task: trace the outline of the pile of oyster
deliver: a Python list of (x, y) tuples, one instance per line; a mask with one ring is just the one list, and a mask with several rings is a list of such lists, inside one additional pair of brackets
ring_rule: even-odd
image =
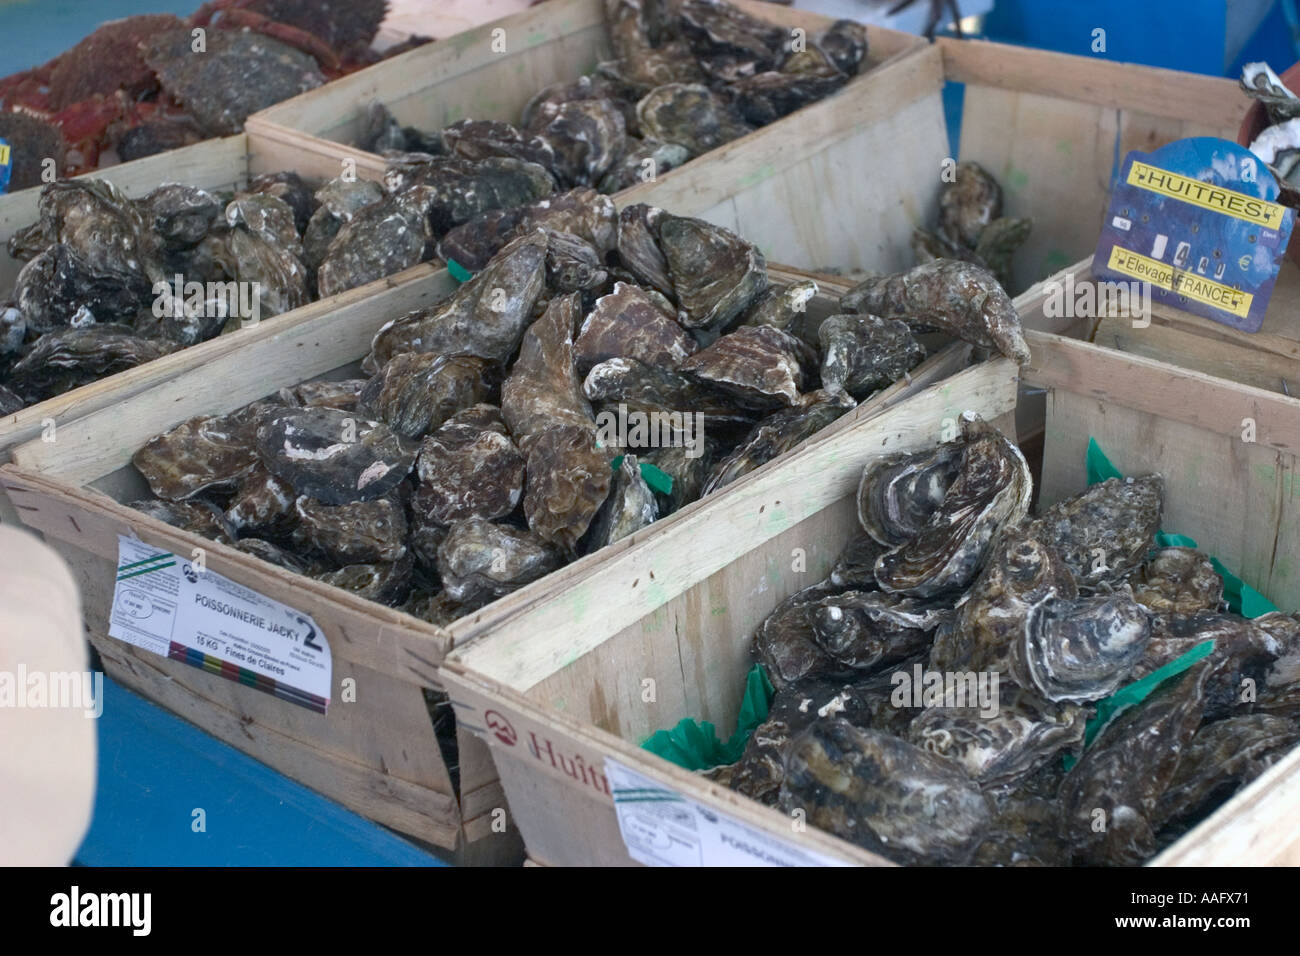
[[(756, 631), (753, 648), (777, 690), (768, 718), (755, 732), (739, 762), (709, 771), (711, 777), (765, 804), (806, 813), (808, 822), (900, 863), (1009, 865), (1138, 864), (1171, 843), (1300, 741), (1300, 622), (1277, 612), (1250, 620), (1225, 611), (1222, 581), (1206, 555), (1187, 547), (1154, 547), (1164, 503), (1160, 477), (1107, 480), (1030, 518), (1031, 476), (1018, 449), (984, 421), (967, 414), (960, 437), (931, 451), (881, 458), (865, 468), (856, 502), (863, 532), (847, 546), (828, 580), (790, 596)], [(1085, 747), (1085, 729), (1101, 700), (1212, 639), (1214, 651), (1111, 719)]]
[(312, 187), (292, 172), (258, 176), (244, 189), (229, 196), (182, 184), (165, 184), (139, 200), (129, 199), (109, 181), (77, 179), (52, 183), (42, 189), (38, 221), (14, 234), (7, 247), (12, 258), (25, 262), (7, 299), (0, 297), (0, 414), (7, 414), (95, 380), (211, 338), (246, 323), (250, 317), (267, 318), (306, 304), (313, 296), (314, 281), (304, 243), (309, 247), (320, 216)]
[(942, 258), (957, 259), (974, 263), (993, 273), (1005, 290), (1012, 291), (1011, 261), (1014, 254), (1026, 241), (1032, 228), (1032, 219), (1003, 217), (1003, 190), (995, 178), (974, 161), (963, 161), (953, 168), (951, 181), (944, 184), (940, 191), (938, 220), (933, 231), (920, 228), (914, 230), (912, 246), (918, 262), (922, 264)]
[(1269, 166), (1274, 175), (1293, 201), (1297, 198), (1296, 190), (1300, 188), (1300, 98), (1287, 87), (1267, 63), (1257, 62), (1245, 65), (1240, 83), (1246, 94), (1262, 103), (1268, 118), (1268, 125), (1249, 146), (1250, 150)]
[(865, 65), (867, 30), (853, 21), (838, 21), (817, 39), (776, 27), (720, 0), (606, 0), (607, 33), (616, 59), (599, 64), (592, 74), (541, 89), (525, 106), (518, 123), (465, 119), (434, 133), (403, 126), (377, 101), (370, 107), (359, 146), (395, 158), (414, 152), (430, 163), (504, 160), (548, 177), (558, 189), (590, 186), (606, 194), (635, 186), (841, 89)]
[(360, 369), (370, 377), (305, 383), (227, 415), (191, 419), (153, 440), (133, 458), (157, 499), (135, 505), (160, 519), (437, 623), (453, 620), (573, 559), (624, 537), (788, 451), (915, 367), (928, 354), (908, 325), (916, 321), (994, 348), (1024, 349), (1014, 310), (992, 276), (964, 262), (926, 276), (887, 276), (853, 292), (852, 310), (816, 321), (806, 306), (818, 289), (811, 280), (773, 286), (760, 251), (726, 229), (640, 204), (616, 213), (611, 200), (589, 190), (552, 205), (547, 227), (509, 230), (483, 269), (442, 303), (395, 318), (378, 331)]

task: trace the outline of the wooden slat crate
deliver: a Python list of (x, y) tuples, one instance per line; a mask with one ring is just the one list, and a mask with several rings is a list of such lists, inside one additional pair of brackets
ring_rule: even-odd
[[(111, 403), (60, 428), (57, 443), (32, 441), (13, 449), (13, 463), (0, 470), (0, 482), (26, 524), (42, 533), (71, 562), (82, 590), (88, 632), (111, 676), (192, 721), (227, 742), (367, 816), (436, 845), (459, 850), (462, 860), (499, 861), (519, 853), (516, 836), (493, 831), (494, 813), (506, 804), (486, 749), (472, 734), (458, 730), (461, 791), (455, 793), (426, 711), (421, 688), (439, 686), (437, 665), (466, 632), (476, 632), (599, 572), (604, 563), (686, 521), (699, 522), (731, 497), (730, 487), (569, 566), (443, 629), (163, 523), (118, 503), (140, 497), (146, 489), (129, 462), (134, 451), (157, 434), (195, 415), (226, 413), (287, 386), (321, 375), (352, 373), (378, 328), (401, 310), (393, 300), (411, 295), (406, 285), (318, 315), (315, 320), (273, 328), (253, 346), (213, 355), (205, 364), (141, 392), (113, 398)], [(202, 546), (210, 569), (312, 615), (329, 641), (334, 662), (335, 701), (325, 718), (235, 683), (141, 651), (106, 636), (120, 534), (135, 535), (152, 546), (187, 555)], [(954, 342), (940, 349), (913, 372), (910, 379), (883, 391), (821, 433), (830, 436), (965, 367), (970, 347)], [(842, 285), (829, 279), (828, 288), (808, 306), (818, 320), (835, 311)], [(340, 680), (356, 678), (356, 704), (339, 702)], [(775, 281), (789, 281), (805, 273), (770, 266)], [(780, 459), (759, 470), (759, 476), (778, 466)]]
[[(917, 37), (869, 27), (869, 70), (836, 94), (613, 198), (620, 205), (643, 201), (706, 218), (748, 236), (762, 237), (761, 248), (774, 261), (896, 272), (912, 263), (908, 242), (913, 226), (932, 217), (936, 209), (938, 161), (947, 154), (938, 53), (916, 60), (908, 55), (926, 48)], [(576, 79), (610, 56), (602, 0), (550, 0), (536, 7), (405, 54), (256, 114), (247, 121), (255, 172), (274, 167), (290, 158), (322, 176), (338, 176), (346, 159), (354, 162), (359, 176), (381, 179), (385, 160), (354, 147), (367, 105), (378, 99), (403, 123), (434, 131), (463, 118), (517, 122), (524, 104), (544, 85)], [(747, 0), (737, 6), (785, 28), (803, 27), (812, 37), (834, 21), (807, 11)], [(493, 30), (505, 29), (506, 53), (493, 52)], [(918, 168), (935, 169), (935, 179), (915, 175)]]
[[(8, 461), (11, 448), (42, 435), (52, 421), (56, 442), (62, 427), (79, 417), (104, 409), (119, 401), (203, 365), (233, 349), (260, 341), (289, 327), (312, 322), (329, 311), (346, 310), (375, 295), (395, 314), (427, 305), (445, 296), (455, 285), (445, 271), (423, 263), (401, 273), (327, 299), (320, 300), (249, 327), (161, 357), (153, 362), (107, 377), (0, 418), (0, 462)], [(139, 198), (166, 182), (179, 182), (213, 190), (227, 190), (246, 185), (249, 178), (247, 137), (242, 134), (95, 171), (86, 176), (112, 182), (132, 198)], [(0, 197), (0, 296), (7, 294), (23, 264), (9, 257), (6, 246), (11, 235), (38, 219), (39, 188)], [(20, 523), (7, 497), (0, 491), (0, 523)]]
[[(848, 862), (880, 866), (882, 858), (812, 828), (797, 833), (788, 818), (638, 748), (647, 735), (689, 716), (713, 721), (725, 735), (735, 724), (755, 626), (786, 596), (823, 578), (856, 526), (854, 498), (863, 463), (882, 453), (933, 446), (939, 421), (966, 405), (1009, 428), (1017, 392), (1015, 371), (996, 363), (975, 368), (824, 441), (812, 443), (782, 467), (739, 486), (708, 527), (684, 526), (605, 565), (600, 575), (458, 647), (441, 668), (462, 725), (475, 726), (488, 742), (530, 856), (560, 865), (625, 865), (632, 862), (621, 837), (604, 767), (609, 758), (665, 787), (774, 838)], [(1300, 401), (1095, 347), (1063, 335), (1029, 332), (1034, 361), (1020, 371), (1025, 384), (1047, 390), (1046, 427), (1040, 498), (1044, 506), (1085, 488), (1084, 449), (1094, 435), (1125, 474), (1162, 473), (1166, 480), (1165, 527), (1192, 536), (1286, 610), (1300, 605), (1299, 502), (1291, 489), (1300, 447)], [(1300, 859), (1300, 754), (1296, 750), (1155, 860), (1155, 865), (1285, 863)], [(807, 549), (807, 573), (790, 571), (794, 548)], [(1256, 420), (1257, 442), (1242, 443), (1242, 419)], [(655, 701), (644, 703), (644, 687), (653, 685)]]

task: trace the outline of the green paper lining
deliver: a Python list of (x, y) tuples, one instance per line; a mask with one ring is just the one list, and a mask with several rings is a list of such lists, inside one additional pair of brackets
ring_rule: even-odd
[(712, 722), (683, 719), (671, 730), (659, 730), (641, 744), (643, 748), (685, 769), (697, 771), (734, 763), (739, 760), (754, 730), (766, 720), (775, 691), (762, 666), (756, 663), (748, 673), (735, 733), (725, 742), (720, 740)]
[(446, 263), (448, 272), (457, 283), (463, 283), (472, 278), (473, 274), (467, 269), (453, 259), (447, 258)]
[[(671, 495), (673, 486), (673, 478), (657, 467), (647, 462), (639, 462), (639, 468), (642, 478), (653, 491), (666, 495)], [(616, 472), (622, 465), (625, 455), (618, 455), (611, 462), (612, 470)]]

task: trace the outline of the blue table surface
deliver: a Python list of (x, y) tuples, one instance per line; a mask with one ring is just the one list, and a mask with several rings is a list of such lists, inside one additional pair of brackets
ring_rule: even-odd
[[(437, 866), (446, 865), (430, 853), (291, 780), (113, 682), (105, 680), (103, 713), (98, 722), (99, 761), (97, 794), (91, 828), (74, 862), (89, 866)], [(205, 832), (194, 832), (195, 809), (203, 810)]]

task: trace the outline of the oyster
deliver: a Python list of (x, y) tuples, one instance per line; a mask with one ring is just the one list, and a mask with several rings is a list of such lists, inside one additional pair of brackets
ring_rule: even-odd
[(977, 850), (972, 862), (975, 866), (1062, 866), (1071, 863), (1071, 852), (1068, 844), (1059, 834), (1059, 813), (1055, 800), (1017, 790), (996, 800), (996, 812), (986, 837)]
[(574, 364), (573, 331), (579, 311), (579, 295), (574, 293), (552, 299), (542, 317), (532, 324), (525, 333), (519, 356), (502, 388), (502, 415), (522, 450), (528, 455), (539, 438), (558, 426), (590, 431), (594, 437), (595, 427), (590, 407), (582, 392)]
[(763, 666), (770, 680), (778, 690), (800, 681), (813, 679), (846, 680), (852, 677), (853, 669), (832, 658), (813, 638), (813, 620), (822, 600), (838, 594), (838, 588), (825, 581), (793, 594), (779, 605), (760, 625), (754, 634), (754, 655)]
[(365, 180), (348, 181), (338, 178), (321, 187), (315, 195), (317, 206), (305, 228), (303, 235), (303, 262), (313, 270), (317, 270), (327, 257), (330, 245), (344, 225), (363, 209), (384, 199), (383, 190), (375, 183)]
[(484, 269), (494, 256), (512, 240), (540, 229), (573, 234), (589, 243), (600, 257), (615, 247), (616, 235), (616, 210), (611, 200), (587, 188), (580, 188), (524, 205), (489, 211), (449, 231), (438, 244), (439, 257), (457, 262), (473, 273)]
[(770, 287), (751, 304), (740, 317), (740, 324), (755, 326), (771, 326), (793, 334), (798, 334), (795, 327), (807, 313), (807, 304), (818, 294), (818, 284), (812, 280), (801, 280), (784, 286)]
[(243, 477), (251, 473), (257, 465), (257, 457), (249, 440), (247, 423), (237, 413), (232, 415), (192, 418), (150, 441), (132, 456), (132, 463), (143, 476), (156, 496), (170, 502), (188, 499), (203, 492), (233, 488)]
[(1069, 704), (1046, 704), (1035, 695), (1012, 685), (1000, 691), (995, 683), (993, 713), (986, 712), (976, 705), (927, 708), (910, 723), (907, 738), (916, 745), (955, 762), (975, 781), (985, 787), (1015, 785), (1064, 751), (1081, 750), (1085, 733), (1086, 709)]
[(412, 501), (412, 509), (434, 523), (445, 525), (472, 518), (491, 520), (504, 517), (514, 511), (522, 497), (525, 474), (525, 458), (502, 428), (483, 427), (455, 416), (424, 439), (416, 466), (420, 484)]
[(1093, 485), (1080, 494), (1053, 505), (1031, 521), (1028, 533), (1058, 549), (1082, 589), (1092, 589), (1116, 583), (1129, 576), (1145, 559), (1159, 527), (1163, 503), (1163, 481), (1158, 475), (1140, 478), (1112, 479)]
[(553, 158), (548, 167), (561, 183), (578, 186), (595, 186), (610, 169), (625, 147), (627, 132), (623, 113), (613, 100), (605, 98), (566, 101), (549, 110), (544, 122), (534, 126), (541, 138), (553, 148)]
[(183, 184), (169, 183), (161, 186), (136, 202), (152, 232), (169, 248), (189, 248), (201, 241), (223, 212), (223, 204), (207, 190)]
[(128, 503), (127, 506), (174, 527), (216, 540), (226, 542), (233, 540), (236, 532), (224, 519), (220, 511), (212, 504), (200, 498), (195, 500), (173, 501), (146, 499)]
[(864, 469), (857, 496), (858, 521), (874, 540), (890, 549), (917, 537), (943, 502), (949, 488), (960, 472), (963, 446), (959, 441), (942, 444), (932, 451), (888, 456), (872, 461)]
[(1264, 62), (1253, 62), (1244, 65), (1240, 83), (1241, 87), (1248, 95), (1264, 104), (1271, 124), (1280, 124), (1291, 119), (1300, 118), (1300, 99), (1284, 84), (1279, 76)]
[(906, 273), (868, 279), (841, 297), (841, 305), (846, 311), (866, 313), (903, 320), (914, 327), (931, 326), (981, 348), (994, 349), (1021, 365), (1029, 361), (1030, 353), (1022, 332), (1019, 317), (1009, 297), (992, 273), (972, 263), (949, 259), (939, 259), (918, 266)]
[(1265, 714), (1249, 714), (1206, 724), (1199, 729), (1188, 745), (1167, 788), (1159, 799), (1152, 821), (1157, 828), (1170, 822), (1193, 821), (1232, 795), (1295, 745), (1300, 736), (1300, 731), (1292, 721)]
[(992, 815), (992, 805), (970, 778), (950, 760), (933, 754), (891, 734), (875, 730), (859, 730), (843, 718), (819, 720), (790, 741), (779, 804), (784, 811), (804, 809), (811, 824), (895, 861), (958, 864), (968, 861), (987, 831)]
[(584, 544), (588, 553), (598, 550), (651, 524), (660, 516), (655, 495), (641, 475), (638, 460), (634, 455), (626, 454), (615, 471), (608, 496), (590, 526)]
[(925, 606), (911, 599), (875, 592), (848, 591), (820, 600), (811, 615), (813, 639), (831, 658), (855, 671), (868, 674), (904, 661), (930, 647), (932, 632), (951, 614), (946, 608)]
[(143, 59), (156, 74), (164, 90), (183, 105), (198, 122), (203, 135), (210, 137), (231, 135), (241, 132), (247, 116), (325, 83), (314, 58), (262, 33), (231, 30), (207, 30), (204, 51), (197, 55), (192, 48), (193, 38), (188, 26), (159, 32), (141, 45)]
[(656, 490), (660, 518), (676, 511), (701, 497), (710, 465), (707, 443), (701, 435), (695, 434), (689, 437), (683, 436), (681, 443), (641, 449), (638, 453), (639, 461), (657, 468), (671, 479), (671, 488), (666, 494)]
[(1062, 832), (1080, 863), (1137, 865), (1155, 852), (1153, 824), (1158, 822), (1158, 804), (1201, 722), (1205, 701), (1205, 683), (1212, 669), (1208, 661), (1167, 682), (1137, 707), (1130, 708), (1105, 727), (1065, 778), (1060, 789)]
[[(703, 420), (706, 430), (725, 429), (729, 426), (749, 427), (758, 415), (755, 411), (739, 407), (727, 396), (713, 389), (697, 378), (630, 358), (614, 358), (593, 366), (583, 382), (583, 394), (592, 401), (626, 404), (630, 409), (674, 413), (681, 416), (693, 413), (704, 416)], [(787, 410), (793, 414), (803, 408)]]
[(885, 549), (869, 535), (859, 532), (845, 547), (838, 557), (828, 580), (831, 584), (846, 590), (868, 591), (876, 588), (874, 570), (875, 562)]
[(845, 393), (836, 393), (821, 390), (805, 395), (797, 406), (780, 410), (761, 420), (734, 451), (715, 466), (704, 489), (706, 495), (718, 490), (797, 446), (854, 408), (857, 404)]
[(963, 447), (958, 471), (937, 509), (931, 514), (916, 537), (881, 556), (876, 565), (877, 582), (883, 590), (925, 597), (966, 587), (976, 575), (994, 538), (1004, 526), (1017, 524), (1027, 514), (1033, 483), (1027, 464), (1018, 449), (990, 425), (965, 412), (961, 421)]
[(824, 387), (833, 390), (845, 390), (858, 400), (903, 378), (925, 358), (925, 349), (913, 336), (906, 323), (865, 315), (835, 315), (823, 320), (818, 331), (822, 352), (821, 376)]
[(410, 313), (386, 324), (375, 336), (367, 365), (377, 370), (398, 352), (425, 352), (473, 355), (503, 363), (517, 350), (545, 282), (546, 234), (539, 231), (518, 238), (502, 249), (485, 270), (459, 287), (451, 297), (431, 307)]
[(974, 259), (995, 275), (1004, 289), (1010, 289), (1012, 285), (1012, 259), (1015, 253), (1027, 240), (1032, 230), (1032, 220), (1025, 218), (1010, 218), (1005, 217), (994, 220), (981, 232), (980, 239), (973, 252)]
[(940, 193), (938, 227), (940, 235), (950, 242), (974, 249), (986, 227), (1002, 215), (1002, 191), (998, 182), (973, 160), (957, 163), (954, 181)]
[(398, 561), (406, 555), (407, 521), (403, 504), (395, 495), (365, 501), (354, 501), (336, 506), (327, 505), (306, 496), (299, 496), (294, 506), (299, 522), (299, 531), (314, 549), (343, 565)]
[(245, 190), (236, 197), (238, 199), (245, 196), (268, 196), (284, 202), (292, 212), (294, 229), (293, 242), (297, 242), (298, 238), (305, 230), (318, 205), (315, 195), (316, 186), (303, 179), (299, 174), (290, 169), (277, 172), (262, 174), (252, 178)]
[(611, 194), (656, 180), (659, 176), (686, 163), (691, 157), (691, 151), (684, 145), (664, 142), (651, 138), (634, 141), (629, 136), (627, 145), (614, 163), (599, 181), (597, 187), (602, 194)]
[(309, 406), (334, 408), (342, 410), (349, 410), (356, 407), (359, 395), (367, 383), (367, 379), (349, 379), (338, 381), (312, 381), (301, 383), (297, 386), (282, 388), (278, 396), (281, 403), (290, 406)]
[(294, 509), (295, 492), (289, 484), (271, 473), (264, 465), (258, 463), (253, 469), (241, 477), (225, 513), (226, 522), (241, 534), (276, 536), (291, 529), (296, 520)]
[(550, 426), (534, 437), (530, 444), (527, 457), (524, 508), (529, 527), (546, 541), (572, 552), (596, 516), (609, 493), (612, 477), (609, 454), (597, 446), (594, 425), (566, 424)]
[(437, 428), (455, 413), (485, 400), (491, 392), (496, 372), (494, 364), (472, 355), (444, 355), (427, 352), (395, 354), (367, 383), (358, 396), (357, 410), (361, 415), (382, 421), (402, 438), (417, 439)]
[(446, 593), (453, 600), (463, 602), (487, 595), (500, 596), (518, 588), (558, 568), (562, 563), (559, 552), (532, 532), (475, 518), (455, 523), (438, 549), (438, 565)]
[(87, 310), (97, 323), (131, 322), (151, 299), (151, 283), (139, 273), (95, 268), (70, 246), (59, 243), (50, 246), (24, 265), (15, 281), (13, 297), (29, 328), (39, 334), (68, 326), (80, 310)]
[(309, 576), (320, 572), (311, 563), (265, 539), (245, 537), (233, 543), (236, 549), (262, 560), (295, 573)]
[(841, 71), (826, 52), (810, 44), (804, 52), (791, 55), (779, 71), (767, 71), (738, 79), (728, 87), (741, 115), (747, 122), (756, 126), (767, 125), (809, 104), (824, 98), (841, 89), (851, 78)]
[(611, 293), (598, 299), (593, 310), (586, 317), (573, 347), (579, 371), (585, 373), (594, 365), (612, 358), (627, 357), (652, 365), (676, 369), (698, 349), (696, 342), (670, 315), (663, 312), (651, 297), (638, 286), (616, 281)]
[(609, 275), (604, 267), (602, 255), (586, 240), (571, 233), (547, 230), (546, 281), (548, 290), (560, 294), (578, 291), (594, 293), (608, 284)]
[(494, 157), (509, 157), (539, 165), (554, 172), (556, 161), (555, 146), (545, 137), (525, 132), (506, 122), (464, 119), (442, 128), (441, 135), (447, 154), (471, 160), (478, 160)]
[(826, 53), (838, 69), (850, 76), (857, 75), (865, 61), (869, 49), (867, 28), (854, 20), (840, 19), (835, 21), (819, 39), (818, 44)]
[(351, 592), (362, 598), (392, 607), (400, 607), (408, 598), (412, 585), (413, 560), (409, 555), (397, 562), (347, 565), (337, 570), (320, 573), (315, 577), (322, 582)]
[(407, 153), (407, 159), (390, 159), (385, 172), (385, 185), (390, 192), (399, 194), (417, 186), (425, 186), (429, 191), (424, 198), (426, 213), (434, 234), (439, 236), (490, 211), (529, 204), (554, 193), (556, 188), (554, 177), (543, 167), (535, 163), (507, 157), (470, 160), (459, 157), (435, 157)]
[(692, 159), (752, 132), (754, 128), (724, 99), (706, 86), (675, 82), (655, 87), (637, 103), (636, 112), (639, 125), (646, 136), (683, 147)]
[(673, 282), (669, 275), (667, 261), (658, 241), (658, 225), (666, 214), (660, 209), (644, 204), (634, 204), (621, 209), (618, 220), (617, 248), (621, 264), (631, 272), (642, 285), (652, 288), (671, 298), (676, 298)]
[(1049, 700), (1081, 703), (1106, 697), (1121, 686), (1143, 655), (1151, 635), (1151, 626), (1145, 609), (1134, 601), (1127, 589), (1110, 594), (1069, 600), (1051, 597), (1030, 610), (1025, 629), (1024, 661), (1034, 688)]
[(1138, 602), (1158, 614), (1188, 614), (1203, 610), (1217, 611), (1223, 600), (1223, 581), (1207, 556), (1192, 548), (1180, 547), (1167, 547), (1159, 550), (1142, 565), (1133, 581), (1134, 596)]
[(679, 362), (681, 370), (733, 396), (743, 405), (760, 409), (798, 405), (805, 382), (804, 365), (812, 362), (811, 352), (800, 340), (772, 326), (742, 326), (735, 331), (720, 337), (711, 345)]
[(329, 245), (318, 267), (317, 286), (321, 297), (328, 297), (385, 277), (415, 265), (424, 259), (432, 239), (426, 209), (434, 193), (430, 187), (414, 186), (356, 210), (341, 226)]
[(703, 68), (715, 80), (729, 81), (776, 69), (782, 56), (786, 35), (779, 27), (750, 15), (731, 4), (714, 0), (686, 0), (680, 6), (680, 28)]
[(21, 254), (23, 241), (29, 242), (33, 253), (55, 243), (67, 245), (85, 261), (89, 270), (98, 273), (143, 275), (152, 282), (165, 278), (161, 269), (159, 239), (149, 230), (143, 211), (111, 182), (97, 179), (59, 180), (42, 188), (39, 205), (39, 222), (32, 227), (32, 233), (18, 233), (10, 242), (10, 252), (17, 258), (29, 258)]
[(257, 428), (256, 439), (257, 454), (270, 471), (290, 484), (300, 494), (314, 498), (327, 505), (338, 505), (383, 497), (395, 488), (411, 470), (417, 451), (381, 422), (365, 420), (342, 410), (315, 407), (283, 410), (271, 413)]

